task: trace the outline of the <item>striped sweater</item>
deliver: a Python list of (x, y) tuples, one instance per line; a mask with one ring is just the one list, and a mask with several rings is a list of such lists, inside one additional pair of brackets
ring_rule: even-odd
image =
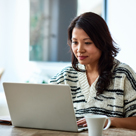
[[(131, 68), (127, 65), (116, 60), (115, 60), (118, 64), (115, 68), (114, 66), (112, 71), (115, 73), (112, 79), (112, 81), (110, 85), (101, 95), (97, 96), (96, 95), (96, 91), (95, 86), (98, 79), (99, 78), (96, 79), (94, 83), (90, 86), (88, 82), (87, 77), (85, 72), (79, 72), (75, 70), (72, 66), (65, 67), (62, 71), (52, 78), (51, 77), (50, 83), (61, 84), (67, 84), (71, 87), (71, 91), (74, 109), (76, 117), (83, 117), (85, 113), (86, 114), (97, 114), (106, 115), (110, 117), (118, 117), (122, 118), (123, 117), (127, 117), (136, 116), (136, 75), (132, 68)], [(85, 69), (85, 67), (84, 66), (80, 64), (79, 66), (80, 68)]]

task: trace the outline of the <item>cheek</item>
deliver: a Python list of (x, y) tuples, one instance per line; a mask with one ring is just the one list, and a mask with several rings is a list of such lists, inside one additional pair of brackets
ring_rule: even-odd
[(92, 54), (98, 54), (96, 55), (101, 54), (101, 51), (95, 47), (94, 49), (94, 47), (90, 47), (89, 49), (88, 47), (88, 52)]
[(86, 49), (87, 52), (92, 54), (96, 52), (94, 48), (90, 47)]
[(95, 53), (97, 58), (100, 58), (101, 56), (101, 51), (98, 51), (98, 49)]

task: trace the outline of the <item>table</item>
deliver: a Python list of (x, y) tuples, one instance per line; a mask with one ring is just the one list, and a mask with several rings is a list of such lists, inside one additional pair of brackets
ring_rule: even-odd
[[(79, 133), (66, 132), (58, 131), (45, 130), (35, 129), (19, 128), (15, 127), (11, 125), (0, 125), (0, 136), (88, 136), (88, 131), (84, 131)], [(120, 128), (110, 128), (107, 130), (103, 131), (103, 136), (136, 136), (136, 130), (132, 130)]]

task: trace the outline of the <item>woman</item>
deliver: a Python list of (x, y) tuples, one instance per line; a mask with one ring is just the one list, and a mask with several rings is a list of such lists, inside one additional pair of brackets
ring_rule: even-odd
[(69, 84), (71, 88), (71, 92), (72, 96), (75, 113), (77, 118), (82, 118), (76, 122), (77, 124), (87, 126), (86, 121), (83, 114), (97, 114), (106, 115), (111, 118), (111, 126), (115, 127), (119, 127), (132, 129), (136, 129), (136, 124), (135, 126), (136, 118), (136, 76), (134, 71), (127, 65), (118, 61), (115, 58), (119, 50), (114, 44), (115, 44), (111, 36), (107, 26), (104, 20), (100, 16), (96, 14), (91, 12), (87, 12), (75, 18), (71, 23), (68, 29), (68, 45), (70, 46), (72, 54), (72, 65), (65, 68), (58, 74), (51, 79), (50, 83), (65, 84)]

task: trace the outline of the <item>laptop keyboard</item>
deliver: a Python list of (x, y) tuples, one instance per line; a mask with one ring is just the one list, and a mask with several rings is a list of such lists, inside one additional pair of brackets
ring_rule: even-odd
[(78, 129), (83, 128), (85, 127), (83, 126), (78, 126)]
[(83, 118), (84, 117), (76, 117), (76, 121), (77, 121)]

